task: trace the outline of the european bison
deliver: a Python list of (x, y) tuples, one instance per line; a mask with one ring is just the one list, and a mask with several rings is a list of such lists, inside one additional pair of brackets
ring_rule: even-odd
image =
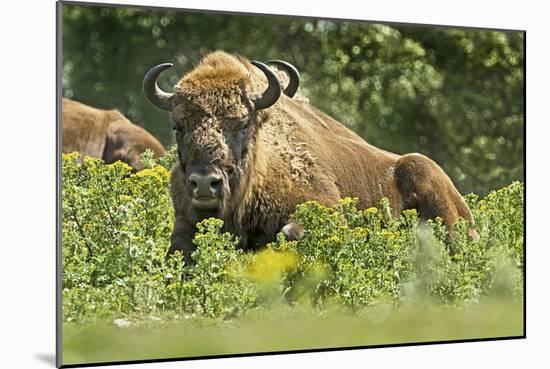
[(137, 170), (143, 169), (140, 160), (140, 154), (149, 148), (153, 151), (155, 158), (165, 154), (164, 148), (160, 142), (143, 128), (132, 123), (116, 110), (101, 110), (63, 97), (62, 104), (62, 149), (63, 153), (79, 152), (82, 157), (87, 156), (103, 159), (107, 163), (112, 163), (118, 160), (125, 162)]
[(470, 210), (449, 178), (435, 162), (420, 154), (397, 155), (372, 146), (338, 122), (305, 103), (295, 101), (281, 93), (280, 82), (272, 70), (263, 63), (218, 51), (206, 56), (195, 69), (183, 76), (175, 86), (173, 94), (163, 91), (156, 85), (159, 74), (173, 64), (164, 63), (151, 68), (144, 78), (144, 93), (155, 106), (170, 112), (179, 152), (179, 161), (172, 170), (171, 193), (176, 216), (168, 254), (180, 249), (188, 263), (195, 248), (192, 242), (197, 222), (210, 216), (224, 219), (225, 229), (240, 237), (240, 247), (252, 250), (274, 239), (281, 229), (289, 239), (300, 237), (300, 229), (288, 220), (296, 205), (307, 200), (315, 200), (330, 206), (343, 197), (358, 197), (360, 206), (364, 208), (378, 205), (382, 197), (389, 197), (396, 217), (403, 209), (416, 208), (423, 218), (441, 217), (447, 226), (452, 226), (461, 216), (475, 226)]

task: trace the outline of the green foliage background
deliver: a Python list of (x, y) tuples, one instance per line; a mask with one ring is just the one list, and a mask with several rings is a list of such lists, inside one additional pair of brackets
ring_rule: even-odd
[(283, 17), (228, 15), (122, 8), (63, 5), (63, 95), (100, 108), (116, 108), (153, 133), (166, 145), (173, 142), (167, 114), (155, 108), (144, 99), (141, 89), (142, 77), (153, 64), (169, 61), (176, 64), (163, 78), (162, 87), (169, 90), (179, 77), (191, 69), (205, 53), (217, 49), (239, 53), (251, 59), (266, 60), (276, 58), (285, 59), (298, 67), (301, 73), (303, 92), (313, 104), (349, 126), (372, 144), (397, 153), (421, 152), (436, 160), (451, 177), (461, 192), (483, 194), (517, 180), (523, 180), (524, 80), (523, 68), (524, 54), (522, 33), (399, 25), (388, 25)]

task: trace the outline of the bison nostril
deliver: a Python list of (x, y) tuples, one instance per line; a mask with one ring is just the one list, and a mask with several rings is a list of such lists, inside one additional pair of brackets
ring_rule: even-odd
[(196, 174), (191, 174), (188, 179), (189, 186), (192, 191), (196, 194), (198, 190), (199, 186), (200, 177)]
[(221, 186), (222, 181), (218, 179), (214, 179), (210, 184), (210, 192), (211, 190), (212, 194), (216, 194), (219, 190)]

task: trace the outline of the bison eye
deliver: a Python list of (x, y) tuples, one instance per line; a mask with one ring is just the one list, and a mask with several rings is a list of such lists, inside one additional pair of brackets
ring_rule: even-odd
[(244, 119), (229, 119), (224, 122), (224, 129), (225, 129), (233, 133), (246, 132), (248, 129), (248, 119), (246, 118)]

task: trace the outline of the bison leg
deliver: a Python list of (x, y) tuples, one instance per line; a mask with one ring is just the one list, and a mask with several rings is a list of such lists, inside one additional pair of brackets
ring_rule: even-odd
[(280, 232), (282, 232), (287, 240), (290, 241), (294, 241), (298, 240), (302, 238), (304, 233), (303, 228), (299, 225), (293, 222), (291, 222), (282, 227), (282, 228)]
[[(422, 219), (432, 219), (440, 216), (447, 227), (450, 231), (460, 217), (466, 219), (470, 226), (469, 233), (471, 238), (480, 239), (474, 228), (475, 223), (471, 212), (466, 203), (445, 172), (432, 160), (421, 154), (410, 154), (402, 156), (397, 162), (395, 169), (395, 181), (404, 201), (404, 209), (413, 208), (417, 209)], [(448, 232), (452, 240), (452, 232)]]
[(186, 226), (185, 224), (180, 226), (176, 225), (173, 230), (171, 237), (171, 244), (166, 255), (166, 259), (172, 254), (177, 251), (181, 252), (183, 256), (186, 265), (191, 265), (193, 261), (192, 262), (191, 254), (195, 251), (196, 247), (193, 242), (193, 238), (195, 233), (194, 227)]

